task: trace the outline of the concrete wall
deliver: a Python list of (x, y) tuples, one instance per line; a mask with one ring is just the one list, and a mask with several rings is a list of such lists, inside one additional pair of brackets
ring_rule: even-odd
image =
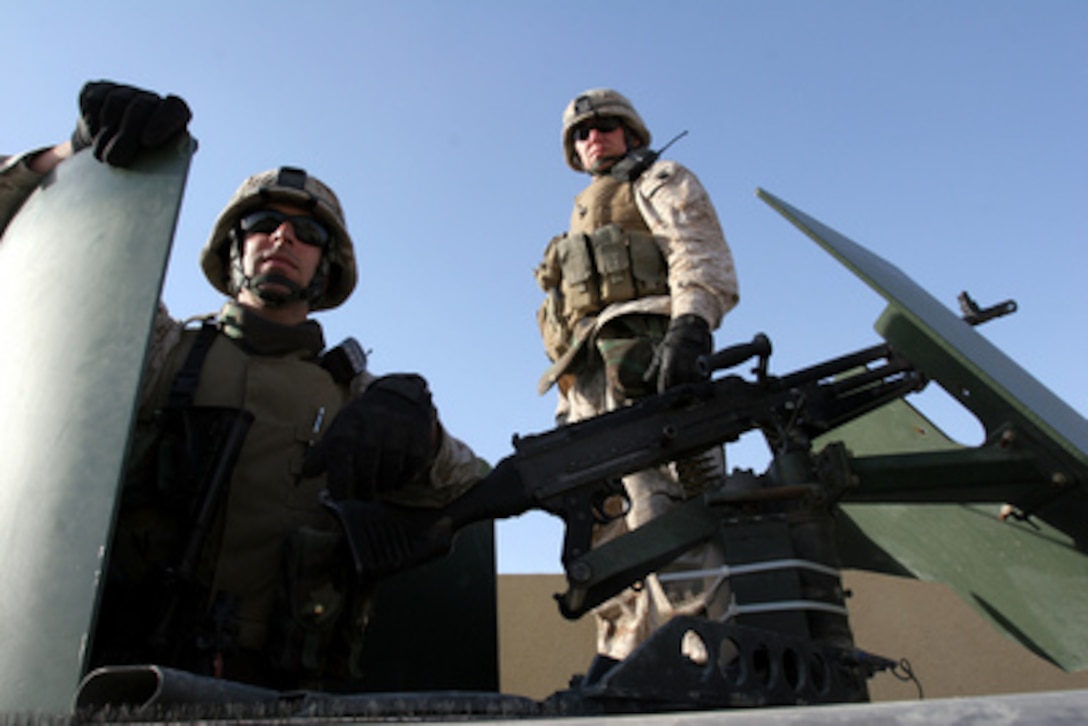
[[(895, 660), (906, 658), (923, 686), (925, 699), (965, 696), (1088, 688), (1088, 671), (1069, 675), (1001, 634), (944, 585), (847, 570), (843, 584), (854, 594), (849, 603), (856, 644), (862, 649)], [(559, 575), (500, 575), (498, 581), (500, 675), (502, 692), (540, 698), (566, 687), (571, 674), (583, 673), (594, 655), (595, 631), (591, 616), (572, 622), (562, 619), (551, 594), (565, 590), (565, 579)], [(869, 682), (873, 701), (917, 700), (917, 687), (883, 672)]]

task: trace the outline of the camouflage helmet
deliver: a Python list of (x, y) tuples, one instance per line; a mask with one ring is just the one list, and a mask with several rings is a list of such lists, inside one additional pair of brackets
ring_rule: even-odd
[(563, 114), (562, 140), (564, 153), (567, 164), (576, 171), (585, 171), (576, 151), (573, 136), (574, 128), (583, 121), (594, 116), (615, 116), (622, 119), (629, 133), (634, 135), (639, 141), (641, 146), (649, 147), (651, 140), (651, 134), (630, 101), (623, 95), (613, 89), (600, 88), (588, 90), (579, 95), (568, 104)]
[(345, 301), (356, 285), (357, 275), (352, 240), (347, 230), (341, 205), (334, 192), (321, 181), (298, 168), (281, 167), (250, 176), (242, 183), (217, 219), (212, 232), (200, 255), (201, 265), (207, 278), (216, 289), (230, 296), (237, 293), (241, 271), (232, 269), (239, 252), (232, 249), (238, 226), (243, 216), (272, 202), (286, 203), (306, 209), (328, 229), (332, 238), (322, 260), (318, 275), (325, 273), (328, 285), (310, 302), (313, 310), (333, 308)]

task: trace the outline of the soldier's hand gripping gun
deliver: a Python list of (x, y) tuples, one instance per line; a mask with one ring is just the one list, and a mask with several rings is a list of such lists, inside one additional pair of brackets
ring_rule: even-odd
[[(773, 448), (784, 450), (808, 444), (813, 437), (924, 385), (921, 376), (883, 344), (778, 378), (766, 373), (772, 344), (762, 333), (749, 342), (731, 347), (701, 360), (708, 375), (757, 358), (753, 382), (736, 375), (680, 386), (628, 407), (539, 434), (514, 438), (515, 453), (504, 458), (487, 477), (444, 509), (426, 510), (369, 502), (323, 500), (339, 519), (348, 537), (358, 576), (369, 581), (422, 563), (448, 552), (457, 531), (474, 522), (515, 516), (537, 508), (563, 518), (566, 528), (562, 558), (570, 590), (558, 598), (564, 615), (575, 618), (709, 536), (720, 522), (698, 497), (664, 525), (674, 528), (670, 536), (660, 538), (655, 521), (590, 552), (593, 525), (606, 520), (604, 501), (623, 494), (621, 476), (697, 454), (759, 428)], [(676, 538), (675, 527), (685, 534)]]

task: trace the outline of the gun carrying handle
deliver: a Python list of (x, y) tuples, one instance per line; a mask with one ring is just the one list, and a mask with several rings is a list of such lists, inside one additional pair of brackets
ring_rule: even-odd
[(766, 373), (766, 362), (772, 351), (771, 341), (764, 333), (757, 333), (751, 342), (734, 345), (712, 354), (698, 357), (696, 365), (702, 375), (709, 376), (715, 371), (729, 369), (755, 357), (760, 358), (760, 367), (761, 377)]

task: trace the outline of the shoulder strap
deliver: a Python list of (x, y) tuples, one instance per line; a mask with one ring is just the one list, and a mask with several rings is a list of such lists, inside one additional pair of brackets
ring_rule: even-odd
[(184, 363), (176, 375), (167, 402), (168, 407), (186, 407), (191, 406), (199, 380), (201, 370), (205, 359), (219, 330), (217, 323), (210, 319), (204, 321)]

